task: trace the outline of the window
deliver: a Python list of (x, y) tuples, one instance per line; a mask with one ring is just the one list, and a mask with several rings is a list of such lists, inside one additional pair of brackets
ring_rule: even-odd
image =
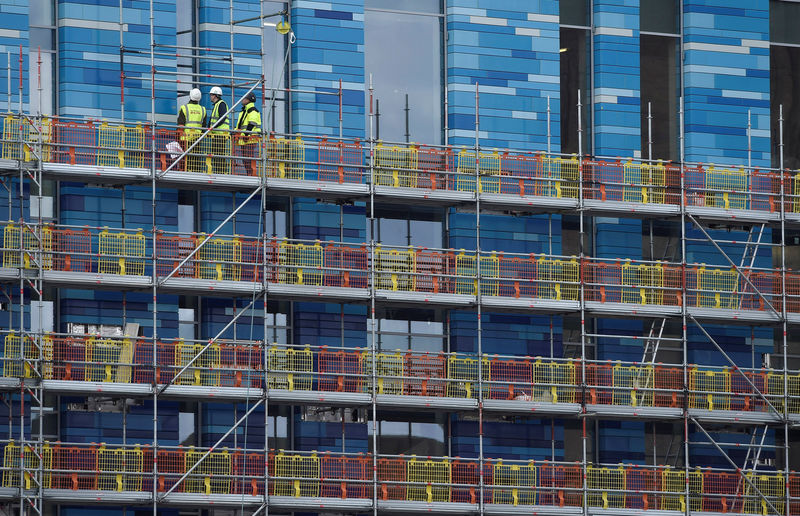
[(679, 17), (680, 9), (678, 4), (678, 0), (640, 0), (640, 30), (643, 32), (649, 32), (673, 34), (680, 34), (680, 22)]
[(376, 103), (376, 137), (388, 141), (410, 141), (437, 144), (442, 142), (443, 70), (442, 36), (444, 19), (441, 14), (439, 2), (435, 0), (409, 0), (399, 3), (386, 0), (368, 0), (365, 9), (365, 69), (367, 76), (372, 73)]
[(780, 0), (770, 0), (769, 6), (770, 12), (770, 40), (772, 43), (795, 44), (800, 44), (800, 31), (797, 30), (797, 24), (800, 19), (800, 3)]
[(640, 61), (641, 141), (642, 157), (650, 159), (650, 148), (652, 148), (652, 159), (671, 160), (679, 160), (678, 140), (679, 136), (678, 118), (679, 88), (679, 63), (677, 59), (679, 42), (677, 37), (646, 34), (642, 33), (640, 37)]
[[(435, 422), (379, 421), (378, 449), (381, 454), (392, 455), (416, 455), (422, 457), (441, 456), (446, 454), (445, 441), (445, 429), (443, 423)], [(409, 414), (405, 419), (424, 419), (443, 420), (444, 416), (440, 414), (427, 414), (423, 416), (419, 414)], [(367, 425), (369, 436), (372, 432), (372, 425)]]
[[(376, 335), (378, 342), (377, 348), (384, 351), (403, 350), (409, 350), (423, 352), (436, 352), (444, 350), (444, 325), (441, 321), (442, 317), (438, 312), (423, 310), (399, 309), (401, 310), (388, 310), (377, 321)], [(372, 335), (372, 319), (367, 319), (367, 335), (369, 340)]]
[(50, 115), (55, 114), (56, 103), (57, 79), (56, 65), (57, 59), (57, 43), (54, 13), (54, 5), (52, 0), (32, 0), (29, 4), (29, 22), (28, 85), (30, 112)]
[(800, 80), (800, 35), (796, 26), (800, 16), (800, 3), (775, 0), (771, 0), (770, 5), (770, 76), (771, 146), (772, 166), (780, 167), (780, 125), (781, 108), (783, 112), (783, 166), (792, 169), (800, 168), (800, 103), (796, 102), (796, 94)]
[(589, 15), (589, 9), (588, 0), (560, 0), (559, 4), (560, 14), (560, 25), (589, 26), (590, 22)]
[(781, 106), (783, 110), (783, 153), (784, 157), (783, 166), (790, 169), (800, 169), (800, 105), (797, 101), (797, 90), (800, 85), (800, 47), (778, 45), (772, 44), (770, 50), (770, 73), (771, 147), (772, 165), (780, 168), (780, 122)]
[(678, 116), (680, 61), (677, 57), (679, 53), (680, 33), (679, 6), (677, 0), (642, 0), (640, 4), (640, 76), (641, 152), (643, 157), (648, 159), (675, 160), (679, 159), (678, 138), (679, 140)]
[[(376, 241), (388, 246), (412, 246), (438, 249), (443, 247), (443, 214), (440, 210), (416, 209), (412, 213), (399, 207), (386, 206), (381, 208), (377, 214), (376, 226), (377, 232), (375, 236)], [(371, 240), (369, 220), (367, 220), (366, 234), (367, 240)]]
[[(284, 133), (288, 131), (288, 117), (287, 103), (290, 95), (284, 90), (289, 87), (289, 77), (286, 71), (290, 64), (286, 55), (287, 40), (288, 36), (281, 35), (275, 29), (275, 25), (280, 19), (274, 16), (264, 20), (263, 26), (265, 47), (264, 59), (262, 66), (265, 74), (267, 93), (265, 100), (265, 112), (262, 116), (265, 129), (273, 132)], [(263, 11), (266, 15), (284, 10), (288, 6), (283, 2), (276, 2), (268, 1), (263, 3)]]
[[(589, 80), (589, 28), (582, 28), (560, 27), (560, 67), (561, 75), (560, 84), (561, 98), (561, 153), (590, 153), (589, 124), (589, 100), (588, 96)], [(581, 95), (581, 126), (583, 131), (582, 142), (582, 149), (579, 149), (578, 132), (578, 94), (579, 90)]]

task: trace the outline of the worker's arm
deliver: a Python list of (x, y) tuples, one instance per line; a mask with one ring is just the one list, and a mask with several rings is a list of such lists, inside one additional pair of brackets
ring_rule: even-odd
[(183, 106), (180, 107), (177, 121), (177, 125), (182, 126), (186, 124), (185, 110)]
[(254, 111), (253, 116), (251, 120), (248, 124), (246, 129), (248, 130), (246, 131), (252, 131), (256, 128), (260, 128), (261, 123), (261, 119), (260, 112), (256, 111)]

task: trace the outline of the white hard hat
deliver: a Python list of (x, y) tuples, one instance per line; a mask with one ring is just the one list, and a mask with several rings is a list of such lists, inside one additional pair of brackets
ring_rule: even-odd
[(193, 101), (200, 101), (201, 99), (201, 92), (199, 89), (195, 88), (191, 90), (190, 95), (190, 99)]
[(210, 93), (211, 94), (219, 96), (222, 96), (222, 91), (220, 87), (216, 86), (215, 86), (211, 88)]

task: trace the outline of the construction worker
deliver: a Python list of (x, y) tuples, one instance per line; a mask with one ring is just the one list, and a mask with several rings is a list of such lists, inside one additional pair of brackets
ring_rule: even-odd
[(222, 174), (230, 174), (230, 161), (223, 156), (231, 156), (230, 135), (230, 127), (228, 117), (228, 107), (224, 100), (222, 100), (222, 89), (217, 86), (211, 88), (210, 93), (210, 98), (212, 102), (212, 111), (209, 123), (211, 129), (210, 138), (211, 145), (210, 146), (211, 152), (214, 156), (212, 159), (212, 169), (213, 173)]
[[(206, 125), (206, 110), (204, 106), (200, 105), (201, 93), (199, 89), (195, 88), (190, 91), (190, 102), (180, 107), (177, 122), (181, 136), (181, 141), (184, 152), (198, 139)], [(186, 162), (186, 170), (193, 172), (205, 172), (204, 158), (201, 154), (202, 141), (191, 152)]]
[(242, 163), (248, 175), (257, 175), (257, 158), (261, 157), (258, 152), (259, 144), (261, 137), (261, 114), (255, 106), (256, 95), (250, 91), (242, 101), (242, 110), (239, 114), (236, 130), (240, 132), (237, 134), (240, 156), (254, 159), (242, 160)]

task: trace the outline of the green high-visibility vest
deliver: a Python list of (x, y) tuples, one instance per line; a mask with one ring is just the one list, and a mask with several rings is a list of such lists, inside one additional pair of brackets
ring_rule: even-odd
[(187, 134), (198, 134), (202, 128), (202, 123), (206, 116), (206, 108), (200, 105), (193, 103), (189, 103), (181, 106), (181, 110), (184, 114), (186, 131)]
[[(210, 121), (210, 127), (214, 127), (214, 125), (220, 118), (220, 106), (225, 102), (221, 99), (214, 104)], [(213, 131), (214, 133), (221, 132), (227, 132), (230, 128), (228, 120), (228, 113), (226, 112), (222, 121), (216, 127)]]

